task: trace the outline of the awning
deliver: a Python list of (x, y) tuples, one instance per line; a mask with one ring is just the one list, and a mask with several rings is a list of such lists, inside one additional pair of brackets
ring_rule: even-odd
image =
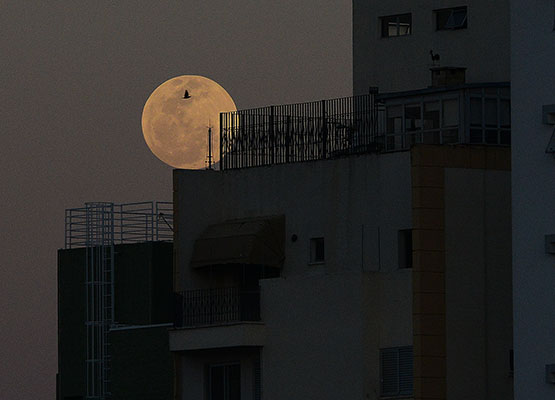
[(285, 222), (285, 216), (272, 216), (228, 221), (210, 226), (205, 230), (195, 242), (191, 262), (192, 268), (226, 264), (253, 264), (281, 268), (284, 260)]

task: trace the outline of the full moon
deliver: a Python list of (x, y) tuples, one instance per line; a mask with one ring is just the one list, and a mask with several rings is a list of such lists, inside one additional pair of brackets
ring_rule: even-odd
[(187, 169), (202, 169), (207, 165), (208, 153), (208, 126), (212, 127), (212, 163), (219, 162), (219, 112), (236, 111), (236, 105), (224, 88), (212, 80), (201, 76), (189, 75), (183, 75), (168, 80), (156, 88), (145, 103), (142, 115), (142, 129), (144, 138), (151, 151), (163, 162), (176, 168)]

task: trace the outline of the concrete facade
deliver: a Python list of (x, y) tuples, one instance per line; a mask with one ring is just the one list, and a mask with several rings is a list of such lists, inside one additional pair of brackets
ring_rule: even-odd
[[(381, 92), (401, 91), (425, 88), (431, 84), (430, 69), (433, 65), (430, 50), (439, 55), (440, 60), (434, 64), (449, 67), (466, 67), (466, 82), (498, 82), (510, 80), (509, 24), (509, 0), (482, 1), (478, 0), (429, 0), (416, 2), (408, 0), (385, 1), (367, 0), (353, 0), (353, 81), (354, 95), (368, 93), (369, 87), (378, 87)], [(443, 30), (436, 30), (435, 10), (462, 6), (467, 6), (467, 27), (463, 29)], [(405, 36), (381, 37), (381, 17), (411, 13), (412, 19), (411, 33)]]
[[(485, 399), (512, 399), (512, 386), (508, 360), (512, 342), (510, 273), (510, 150), (479, 146), (416, 146), (412, 151), (354, 156), (341, 159), (218, 172), (174, 170), (175, 235), (175, 291), (234, 283), (190, 268), (194, 242), (208, 225), (232, 219), (277, 215), (285, 215), (285, 260), (279, 277), (260, 280), (261, 326), (254, 331), (247, 324), (175, 329), (170, 332), (170, 347), (175, 354), (177, 399), (198, 398), (206, 394), (206, 366), (233, 362), (241, 364), (241, 399), (253, 399), (254, 362), (260, 358), (263, 399), (350, 398), (381, 399), (380, 350), (412, 345), (414, 352), (414, 398)], [(399, 230), (412, 229), (412, 268), (399, 268)], [(325, 263), (309, 264), (309, 238), (325, 238)]]
[(555, 365), (555, 315), (550, 311), (555, 299), (555, 255), (546, 252), (545, 235), (555, 234), (555, 209), (552, 202), (555, 197), (555, 160), (552, 154), (547, 154), (546, 149), (554, 131), (555, 125), (542, 123), (542, 106), (555, 104), (555, 33), (554, 28), (555, 4), (551, 0), (527, 2), (522, 0), (512, 0), (511, 5), (511, 60), (513, 151), (512, 197), (513, 201), (513, 265), (515, 344), (515, 399), (552, 399), (555, 395), (555, 384), (549, 383), (545, 365)]

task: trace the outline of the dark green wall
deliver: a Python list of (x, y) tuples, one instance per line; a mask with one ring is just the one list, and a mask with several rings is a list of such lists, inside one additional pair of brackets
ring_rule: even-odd
[(172, 309), (172, 244), (163, 242), (148, 242), (146, 243), (118, 245), (115, 249), (115, 258), (116, 262), (115, 271), (115, 319), (117, 323), (137, 325), (154, 324), (170, 322), (173, 318)]
[[(116, 323), (130, 325), (144, 325), (166, 323), (173, 321), (172, 272), (172, 244), (163, 242), (147, 242), (143, 243), (116, 245), (114, 249), (115, 253), (114, 282), (115, 318)], [(58, 384), (60, 400), (70, 396), (85, 396), (85, 343), (86, 339), (85, 322), (85, 299), (84, 270), (86, 257), (85, 248), (58, 250)], [(166, 343), (165, 356), (170, 357), (167, 347), (167, 327), (164, 336)], [(121, 351), (112, 345), (113, 351), (119, 351), (119, 358), (123, 357)], [(156, 336), (155, 341), (162, 340)], [(149, 348), (148, 342), (144, 347)], [(132, 351), (137, 352), (139, 348)], [(147, 340), (147, 335), (143, 340)]]
[(170, 400), (173, 392), (173, 360), (168, 345), (168, 327), (156, 327), (152, 328), (127, 329), (111, 331), (109, 335), (113, 347), (112, 356), (112, 391), (113, 399), (132, 399), (137, 400), (166, 399)]
[(84, 271), (83, 266), (85, 258), (85, 248), (65, 250), (58, 250), (58, 367), (59, 379), (58, 388), (61, 400), (65, 397), (85, 395), (85, 335), (85, 300)]

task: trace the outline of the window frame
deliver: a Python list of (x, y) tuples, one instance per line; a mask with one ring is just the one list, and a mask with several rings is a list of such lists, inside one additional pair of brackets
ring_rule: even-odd
[[(308, 264), (311, 265), (315, 265), (324, 264), (325, 262), (325, 239), (322, 235), (317, 237), (311, 237), (309, 240), (309, 259)], [(317, 252), (317, 243), (319, 242), (321, 241), (323, 247), (322, 252), (323, 252), (322, 257), (322, 259), (318, 259), (316, 258)]]
[[(412, 35), (412, 26), (413, 28), (412, 19), (412, 13), (404, 13), (400, 14), (390, 15), (379, 17), (379, 26), (380, 30), (379, 32), (380, 38), (384, 38), (401, 37), (408, 36)], [(393, 20), (391, 19), (395, 18), (396, 28), (396, 35), (389, 35), (389, 27), (387, 30), (388, 34), (384, 36), (384, 23), (389, 20)], [(404, 17), (409, 16), (408, 29), (407, 33), (401, 34), (400, 26), (401, 27), (400, 17)]]
[(241, 363), (238, 361), (231, 361), (233, 362), (214, 363), (206, 364), (206, 393), (205, 398), (208, 400), (212, 400), (212, 376), (211, 372), (212, 368), (224, 368), (223, 372), (224, 374), (224, 398), (227, 400), (230, 396), (229, 391), (231, 387), (230, 386), (229, 368), (234, 367), (238, 367), (239, 377), (239, 397), (240, 399), (242, 390), (241, 379)]
[[(435, 22), (435, 31), (450, 31), (464, 29), (468, 28), (468, 6), (459, 6), (455, 7), (451, 7), (433, 10)], [(449, 21), (457, 11), (461, 11), (463, 10), (465, 11), (465, 15), (463, 24), (459, 24), (459, 26), (447, 27)], [(444, 13), (445, 12), (450, 12), (450, 14), (447, 18), (444, 25), (440, 27), (439, 21), (439, 17), (440, 13)]]
[[(416, 96), (409, 98), (394, 99), (385, 103), (385, 108), (386, 128), (384, 140), (385, 151), (394, 151), (408, 149), (414, 144), (424, 143), (427, 144), (452, 144), (461, 143), (464, 138), (464, 127), (462, 121), (464, 109), (464, 96), (459, 92), (448, 92), (443, 94)], [(438, 122), (439, 128), (424, 128), (424, 115), (426, 104), (431, 104), (437, 102), (439, 117)], [(458, 101), (458, 125), (446, 125), (444, 118), (444, 103), (452, 101)], [(406, 107), (420, 107), (420, 128), (413, 130), (407, 130), (406, 123)], [(389, 110), (394, 107), (401, 107), (401, 113), (399, 117), (401, 123), (400, 127), (400, 131), (391, 132), (388, 128)], [(450, 133), (457, 130), (457, 137), (453, 139)]]
[(413, 247), (412, 238), (412, 234), (413, 228), (403, 229), (398, 230), (398, 269), (413, 269), (412, 251)]

